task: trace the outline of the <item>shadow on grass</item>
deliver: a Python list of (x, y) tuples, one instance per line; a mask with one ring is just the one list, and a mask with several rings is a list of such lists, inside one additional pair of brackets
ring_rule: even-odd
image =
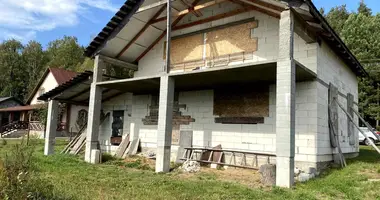
[(371, 147), (367, 146), (360, 146), (360, 149), (359, 156), (354, 158), (348, 159), (347, 160), (348, 164), (360, 162), (364, 162), (373, 164), (378, 163), (380, 163), (380, 154), (375, 150)]

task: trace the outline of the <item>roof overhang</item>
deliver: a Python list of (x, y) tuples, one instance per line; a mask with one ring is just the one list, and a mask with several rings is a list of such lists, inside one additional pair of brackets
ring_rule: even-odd
[[(172, 0), (173, 16), (173, 21), (172, 26), (173, 36), (176, 36), (176, 31), (183, 28), (187, 28), (192, 25), (198, 25), (220, 19), (220, 17), (227, 17), (253, 10), (278, 18), (281, 12), (286, 9), (290, 9), (295, 13), (298, 20), (301, 21), (306, 32), (310, 32), (316, 35), (317, 41), (323, 39), (334, 51), (352, 70), (358, 76), (368, 76), (361, 64), (350, 51), (344, 43), (330, 26), (310, 0), (285, 0), (281, 1), (269, 0), (203, 0), (205, 1), (196, 0), (191, 4), (185, 5), (183, 0)], [(92, 57), (100, 53), (110, 57), (125, 61), (131, 63), (136, 63), (165, 36), (166, 28), (166, 0), (127, 0), (115, 15), (97, 36), (92, 41), (85, 51), (85, 56)], [(230, 12), (220, 14), (207, 18), (200, 17), (200, 20), (185, 24), (175, 25), (180, 22), (185, 15), (189, 13), (197, 15), (197, 12), (204, 8), (221, 4), (221, 3), (233, 5), (238, 4), (239, 8)]]
[[(48, 92), (43, 94), (42, 96), (38, 97), (38, 100), (48, 101), (49, 100), (57, 100), (63, 103), (68, 103), (76, 105), (80, 105), (87, 106), (89, 102), (90, 91), (92, 79), (93, 72), (89, 71), (81, 73), (69, 81), (59, 86)], [(104, 88), (102, 96), (103, 100), (105, 100), (121, 94), (121, 92), (117, 90), (105, 89)], [(102, 78), (109, 81), (111, 78), (106, 75)]]
[(0, 109), (0, 112), (14, 112), (29, 111), (33, 110), (38, 109), (44, 106), (44, 104), (37, 104), (35, 105), (31, 105), (21, 106), (17, 106), (5, 108)]

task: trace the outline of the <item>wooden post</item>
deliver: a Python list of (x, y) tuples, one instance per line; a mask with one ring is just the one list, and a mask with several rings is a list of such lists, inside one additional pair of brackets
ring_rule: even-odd
[(347, 116), (353, 123), (354, 125), (359, 131), (370, 143), (375, 149), (380, 155), (380, 150), (373, 142), (364, 132), (364, 131), (360, 129), (358, 125), (355, 123), (353, 119), (340, 103), (336, 100), (336, 101), (338, 105), (344, 112)]

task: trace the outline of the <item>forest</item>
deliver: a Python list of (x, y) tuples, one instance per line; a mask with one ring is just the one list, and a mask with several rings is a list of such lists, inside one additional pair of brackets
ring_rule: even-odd
[[(83, 55), (84, 47), (79, 44), (76, 36), (63, 36), (65, 37), (49, 42), (45, 48), (37, 41), (29, 41), (26, 45), (14, 39), (5, 40), (0, 43), (0, 96), (14, 96), (21, 100), (25, 100), (34, 87), (40, 77), (48, 67), (57, 67), (80, 72), (78, 71), (92, 70), (93, 61)], [(356, 11), (349, 11), (345, 5), (335, 7), (326, 12), (322, 7), (320, 11), (326, 18), (334, 29), (366, 69), (370, 77), (362, 78), (359, 79), (359, 109), (362, 114), (375, 125), (379, 126), (378, 120), (380, 120), (379, 111), (380, 111), (379, 100), (380, 71), (378, 67), (380, 63), (380, 14), (374, 14), (371, 9), (361, 2)]]

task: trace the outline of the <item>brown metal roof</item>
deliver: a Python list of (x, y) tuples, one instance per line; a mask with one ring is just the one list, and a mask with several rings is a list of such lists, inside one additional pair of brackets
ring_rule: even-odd
[(77, 73), (72, 71), (64, 70), (66, 69), (56, 68), (49, 68), (50, 71), (56, 80), (59, 85), (60, 85), (68, 81), (69, 81), (76, 76), (77, 76)]
[(47, 68), (42, 76), (39, 80), (38, 84), (35, 86), (32, 92), (29, 96), (26, 102), (26, 104), (31, 104), (29, 103), (33, 100), (32, 99), (42, 84), (49, 72), (51, 72), (59, 85), (69, 81), (76, 76), (77, 76), (78, 73), (59, 68)]
[(32, 110), (37, 109), (43, 106), (43, 104), (39, 105), (38, 104), (36, 105), (31, 105), (23, 106), (19, 106), (4, 108), (0, 109), (0, 112), (5, 112), (20, 111), (28, 111)]

